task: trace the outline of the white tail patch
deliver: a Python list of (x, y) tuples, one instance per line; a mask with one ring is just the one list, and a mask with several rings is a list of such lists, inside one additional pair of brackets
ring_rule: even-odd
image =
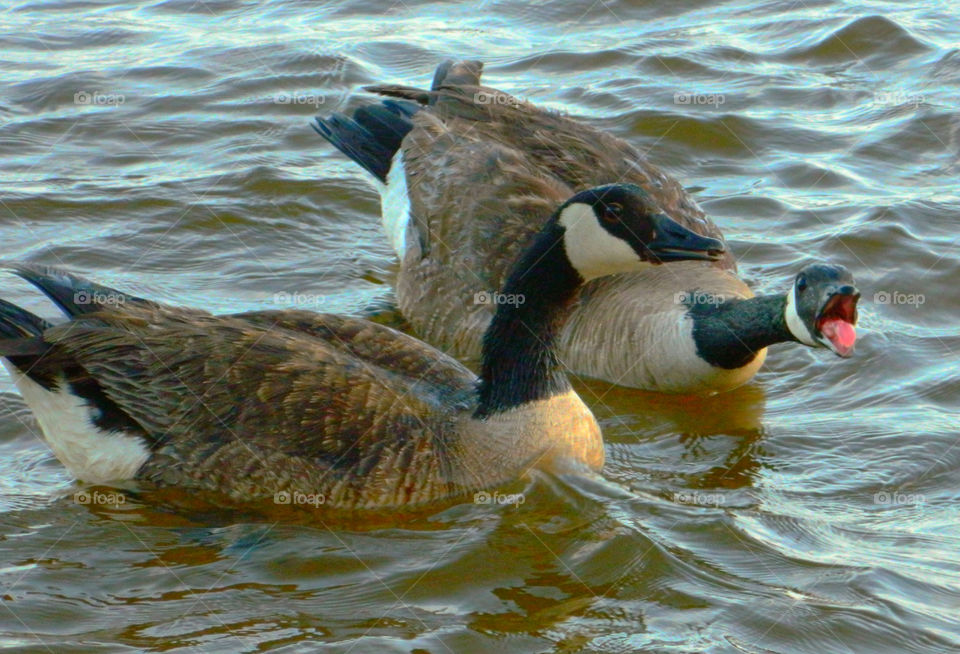
[(390, 243), (400, 260), (404, 259), (409, 226), (411, 205), (408, 194), (406, 174), (404, 166), (402, 148), (395, 155), (388, 173), (386, 184), (380, 186), (382, 224)]
[(47, 443), (55, 455), (72, 474), (82, 481), (100, 483), (132, 478), (150, 456), (149, 450), (139, 437), (118, 432), (109, 432), (98, 429), (93, 422), (93, 409), (81, 398), (71, 393), (67, 384), (62, 382), (56, 391), (50, 391), (32, 380), (4, 358), (3, 364), (11, 375), (18, 389), (39, 423)]

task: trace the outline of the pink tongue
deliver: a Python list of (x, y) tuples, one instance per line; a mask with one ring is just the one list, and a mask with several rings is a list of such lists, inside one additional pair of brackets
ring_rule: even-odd
[(821, 327), (821, 333), (827, 337), (833, 344), (838, 352), (842, 356), (848, 356), (853, 350), (856, 338), (856, 331), (854, 326), (846, 321), (838, 319), (833, 319), (823, 323)]

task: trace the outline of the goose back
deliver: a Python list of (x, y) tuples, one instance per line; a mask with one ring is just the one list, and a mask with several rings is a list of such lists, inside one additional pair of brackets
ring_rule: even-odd
[[(440, 66), (430, 91), (395, 85), (368, 86), (373, 92), (419, 103), (424, 108), (411, 116), (413, 127), (402, 141), (401, 152), (407, 180), (413, 246), (404, 251), (397, 283), (397, 305), (421, 337), (456, 357), (477, 361), (483, 334), (497, 307), (494, 292), (502, 286), (509, 264), (562, 200), (577, 190), (615, 180), (639, 185), (672, 219), (700, 234), (722, 239), (721, 232), (677, 181), (649, 163), (637, 149), (622, 139), (480, 84), (480, 62), (460, 62)], [(736, 263), (729, 250), (719, 262), (681, 262), (639, 272), (606, 277), (588, 282), (562, 334), (560, 356), (572, 372), (632, 386), (661, 390), (701, 390), (731, 388), (749, 379), (763, 361), (764, 351), (746, 368), (734, 371), (713, 368), (695, 355), (683, 304), (674, 301), (678, 293), (697, 290), (720, 297), (753, 297), (748, 287), (736, 277)]]
[[(72, 319), (55, 326), (9, 303), (0, 303), (0, 356), (36, 415), (52, 449), (79, 479), (100, 482), (133, 477), (157, 483), (215, 490), (243, 499), (294, 491), (319, 499), (332, 508), (353, 510), (422, 505), (515, 480), (532, 468), (586, 467), (597, 471), (604, 463), (601, 434), (590, 411), (572, 391), (525, 403), (480, 420), (473, 417), (478, 405), (478, 378), (460, 363), (423, 342), (385, 326), (359, 319), (301, 311), (265, 311), (216, 316), (201, 310), (172, 307), (136, 298), (48, 267), (19, 264), (11, 268), (47, 293)], [(94, 291), (123, 300), (104, 307), (76, 300)]]
[(421, 503), (474, 487), (484, 471), (479, 467), (476, 480), (458, 462), (457, 423), (474, 402), (475, 376), (460, 364), (420, 342), (381, 325), (332, 315), (293, 311), (214, 316), (201, 311), (133, 304), (84, 315), (43, 333), (46, 350), (33, 364), (32, 376), (72, 369), (71, 389), (83, 381), (96, 385), (116, 410), (126, 415), (153, 452), (136, 476), (157, 482), (220, 490), (241, 498), (293, 489), (322, 496), (333, 506), (363, 508)]

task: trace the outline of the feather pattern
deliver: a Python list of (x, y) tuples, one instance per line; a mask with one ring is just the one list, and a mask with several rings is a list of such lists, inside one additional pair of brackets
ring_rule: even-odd
[[(503, 284), (510, 264), (562, 200), (583, 188), (614, 181), (637, 184), (669, 216), (694, 232), (722, 240), (721, 232), (676, 179), (662, 172), (626, 141), (555, 112), (548, 111), (480, 83), (482, 63), (474, 61), (442, 63), (430, 91), (392, 84), (366, 87), (368, 91), (422, 105), (408, 120), (413, 126), (401, 144), (412, 216), (410, 224), (425, 249), (404, 252), (397, 282), (397, 302), (401, 311), (421, 337), (459, 359), (478, 360), (482, 337), (496, 309), (494, 302), (482, 302)], [(604, 277), (587, 283), (561, 335), (560, 357), (571, 372), (653, 390), (694, 392), (724, 390), (747, 382), (763, 361), (765, 351), (740, 370), (713, 368), (699, 357), (691, 340), (686, 306), (676, 300), (678, 294), (694, 291), (713, 294), (716, 300), (753, 297), (751, 290), (736, 276), (736, 263), (729, 251), (718, 262), (678, 262), (637, 272)]]
[[(10, 304), (0, 304), (0, 352), (32, 405), (55, 452), (79, 477), (95, 481), (134, 476), (157, 483), (218, 490), (242, 499), (294, 491), (321, 497), (330, 507), (353, 510), (426, 504), (516, 479), (533, 467), (576, 463), (598, 470), (604, 460), (600, 432), (589, 410), (572, 391), (476, 420), (478, 378), (462, 364), (421, 341), (385, 326), (360, 319), (292, 310), (219, 315), (132, 298), (84, 312), (71, 304), (69, 288), (93, 288), (84, 279), (49, 268), (23, 265), (15, 270), (52, 297), (59, 297), (72, 320), (54, 326)], [(107, 449), (129, 451), (121, 460)], [(98, 293), (124, 294), (98, 285)]]

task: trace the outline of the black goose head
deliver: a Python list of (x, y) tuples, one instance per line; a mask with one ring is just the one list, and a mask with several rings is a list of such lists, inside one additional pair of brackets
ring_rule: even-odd
[(564, 230), (563, 244), (571, 264), (585, 280), (610, 274), (640, 269), (646, 265), (683, 260), (717, 260), (724, 254), (725, 246), (722, 241), (699, 235), (666, 216), (640, 187), (632, 184), (613, 184), (589, 189), (579, 192), (561, 206), (557, 214), (557, 220)]
[(825, 347), (842, 357), (852, 356), (856, 339), (857, 307), (860, 295), (850, 271), (840, 265), (814, 264), (806, 267), (796, 276), (793, 287), (787, 297), (785, 316), (788, 329), (797, 340), (812, 347)]

